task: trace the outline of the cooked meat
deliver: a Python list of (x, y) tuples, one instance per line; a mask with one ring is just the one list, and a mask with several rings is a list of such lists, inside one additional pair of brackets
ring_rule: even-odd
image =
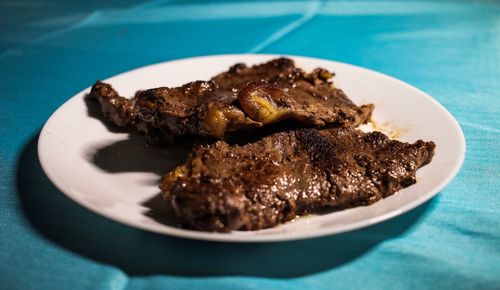
[(246, 86), (248, 83), (261, 80), (269, 80), (277, 76), (286, 76), (292, 73), (296, 70), (295, 64), (292, 60), (285, 58), (278, 58), (265, 63), (249, 67), (244, 64), (240, 63), (234, 65), (226, 72), (224, 72), (215, 76), (211, 79), (217, 86), (217, 95), (221, 99), (227, 100), (231, 103), (238, 98), (238, 93), (242, 87)]
[(391, 140), (381, 132), (364, 133), (352, 128), (332, 128), (323, 130), (309, 129), (301, 129), (274, 133), (255, 142), (244, 145), (230, 145), (224, 141), (218, 141), (212, 144), (199, 146), (193, 150), (186, 163), (165, 176), (160, 187), (168, 204), (172, 206), (181, 224), (192, 229), (208, 231), (254, 230), (272, 227), (301, 215), (327, 209), (339, 209), (370, 204), (416, 182), (415, 174), (417, 169), (431, 161), (435, 146), (433, 142), (418, 141), (412, 144)]
[(118, 95), (110, 85), (98, 81), (92, 88), (89, 96), (99, 101), (104, 116), (110, 121), (119, 126), (133, 126), (145, 134), (151, 142), (173, 142), (177, 137), (190, 135), (220, 138), (229, 132), (258, 127), (290, 118), (305, 125), (334, 127), (345, 126), (355, 126), (368, 120), (373, 109), (373, 105), (355, 106), (341, 90), (334, 87), (332, 80), (333, 74), (323, 69), (317, 69), (309, 74), (295, 67), (293, 61), (285, 58), (279, 58), (260, 65), (249, 67), (243, 64), (237, 64), (224, 73), (217, 75), (209, 81), (195, 81), (180, 87), (171, 88), (163, 87), (138, 92), (133, 99), (129, 100)]
[(373, 105), (356, 106), (340, 89), (334, 87), (332, 81), (333, 73), (323, 69), (317, 69), (310, 73), (306, 73), (300, 69), (296, 69), (286, 76), (280, 75), (270, 79), (253, 82), (242, 88), (239, 94), (239, 102), (246, 114), (253, 120), (266, 124), (289, 118), (293, 119), (302, 123), (321, 127), (327, 125), (335, 127), (350, 126), (356, 126), (369, 120), (373, 109)]
[(137, 120), (137, 113), (134, 109), (134, 101), (120, 96), (118, 94), (110, 85), (97, 81), (92, 87), (89, 97), (99, 101), (101, 111), (106, 119), (112, 123), (120, 127), (126, 127)]

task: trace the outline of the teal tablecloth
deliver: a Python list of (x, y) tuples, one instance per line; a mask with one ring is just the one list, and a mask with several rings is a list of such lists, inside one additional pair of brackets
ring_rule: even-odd
[[(0, 10), (0, 289), (375, 289), (500, 289), (500, 112), (500, 3), (493, 1), (433, 1), (423, 2), (389, 1), (279, 2), (266, 3), (225, 1), (220, 3), (161, 1), (115, 1), (102, 4), (97, 1), (1, 1)], [(100, 79), (137, 67), (173, 59), (202, 55), (247, 52), (305, 55), (347, 62), (384, 72), (417, 86), (432, 95), (456, 117), (464, 131), (468, 146), (466, 160), (458, 176), (433, 200), (405, 215), (369, 228), (336, 236), (296, 242), (268, 244), (228, 244), (183, 240), (141, 231), (110, 221), (82, 208), (68, 199), (47, 180), (37, 160), (36, 144), (39, 130), (51, 113), (72, 95)]]

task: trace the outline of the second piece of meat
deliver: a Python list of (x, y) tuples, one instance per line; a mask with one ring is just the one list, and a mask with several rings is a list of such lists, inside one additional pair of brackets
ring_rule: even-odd
[(199, 146), (193, 150), (187, 162), (163, 178), (161, 189), (168, 204), (172, 207), (181, 224), (189, 228), (208, 231), (254, 230), (271, 227), (290, 220), (297, 216), (326, 209), (339, 209), (372, 203), (416, 182), (415, 174), (417, 169), (431, 161), (435, 146), (433, 142), (418, 141), (412, 144), (391, 140), (381, 132), (366, 133), (352, 128), (332, 128), (323, 130), (303, 129), (274, 133), (255, 142), (242, 145), (230, 145), (224, 141), (219, 141), (213, 144)]

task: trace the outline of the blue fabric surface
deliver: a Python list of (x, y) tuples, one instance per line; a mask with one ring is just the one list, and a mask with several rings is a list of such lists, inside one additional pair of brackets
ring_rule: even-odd
[[(411, 2), (406, 1), (258, 2), (140, 1), (129, 0), (108, 2), (2, 1), (0, 8), (0, 289), (352, 289), (500, 289), (500, 113), (500, 3), (493, 1), (473, 1)], [(340, 235), (304, 241), (266, 244), (234, 244), (193, 241), (162, 236), (138, 230), (110, 221), (84, 209), (64, 196), (46, 178), (37, 160), (36, 143), (39, 130), (51, 113), (70, 97), (95, 81), (136, 67), (173, 59), (201, 55), (246, 52), (305, 55), (347, 62), (377, 70), (411, 83), (432, 95), (456, 117), (465, 133), (468, 148), (464, 166), (456, 178), (433, 200), (402, 216), (372, 227)]]

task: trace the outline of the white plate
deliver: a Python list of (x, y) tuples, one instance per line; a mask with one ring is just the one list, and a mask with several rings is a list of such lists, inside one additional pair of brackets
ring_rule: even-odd
[[(308, 70), (318, 67), (324, 67), (336, 73), (335, 84), (344, 90), (356, 104), (375, 103), (374, 119), (386, 133), (399, 135), (401, 141), (432, 140), (437, 144), (436, 153), (432, 162), (418, 171), (416, 184), (372, 205), (321, 215), (304, 218), (270, 229), (248, 232), (210, 233), (181, 229), (159, 220), (152, 215), (151, 206), (157, 205), (159, 175), (183, 161), (184, 155), (172, 150), (145, 147), (142, 138), (122, 132), (111, 132), (100, 119), (89, 116), (84, 97), (90, 88), (83, 90), (60, 107), (49, 119), (42, 130), (39, 138), (38, 151), (41, 165), (52, 182), (66, 195), (86, 208), (114, 220), (142, 229), (169, 235), (202, 240), (245, 242), (282, 241), (315, 237), (338, 233), (363, 227), (397, 216), (423, 203), (438, 193), (457, 173), (463, 162), (465, 154), (465, 140), (459, 125), (448, 111), (431, 97), (414, 87), (396, 79), (373, 71), (347, 64), (320, 59), (290, 56), (298, 66)], [(264, 62), (279, 56), (243, 54), (199, 57), (166, 62), (136, 69), (105, 80), (113, 85), (121, 95), (132, 96), (136, 90), (161, 86), (177, 86), (196, 79), (205, 80), (238, 62), (253, 64)]]

